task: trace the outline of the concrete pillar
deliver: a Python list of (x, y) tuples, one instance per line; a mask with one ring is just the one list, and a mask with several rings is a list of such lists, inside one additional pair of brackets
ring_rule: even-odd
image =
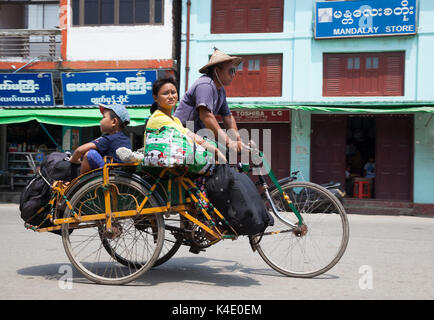
[(291, 172), (296, 171), (300, 171), (299, 180), (310, 181), (310, 154), (311, 132), (311, 112), (298, 110), (293, 110), (291, 118)]

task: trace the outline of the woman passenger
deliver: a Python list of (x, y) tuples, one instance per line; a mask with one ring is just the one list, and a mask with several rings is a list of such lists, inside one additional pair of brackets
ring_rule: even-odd
[(176, 87), (176, 83), (174, 79), (168, 76), (167, 78), (159, 79), (154, 82), (152, 89), (153, 97), (155, 101), (150, 110), (151, 112), (151, 116), (147, 122), (146, 128), (153, 129), (159, 129), (164, 126), (174, 127), (180, 132), (188, 136), (196, 143), (202, 146), (215, 154), (217, 161), (221, 163), (226, 161), (225, 156), (214, 146), (203, 139), (203, 138), (184, 127), (178, 118), (172, 115), (173, 108), (175, 107), (178, 100), (178, 93)]

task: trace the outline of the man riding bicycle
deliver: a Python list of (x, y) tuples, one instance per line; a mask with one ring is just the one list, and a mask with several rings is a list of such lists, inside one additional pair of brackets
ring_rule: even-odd
[[(226, 94), (224, 86), (229, 86), (234, 78), (237, 66), (242, 62), (242, 58), (228, 55), (214, 47), (215, 51), (210, 58), (208, 63), (199, 70), (199, 72), (205, 74), (193, 83), (181, 100), (179, 105), (174, 114), (181, 122), (185, 126), (189, 127), (187, 122), (194, 121), (194, 127), (192, 131), (196, 133), (200, 130), (206, 128), (212, 131), (217, 141), (224, 141), (227, 148), (241, 152), (242, 144), (236, 122), (230, 111), (226, 98)], [(216, 119), (215, 115), (221, 115), (226, 129), (234, 135), (231, 137), (222, 129)]]

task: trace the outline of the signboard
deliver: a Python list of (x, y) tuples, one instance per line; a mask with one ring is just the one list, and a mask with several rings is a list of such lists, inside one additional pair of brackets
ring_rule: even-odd
[(10, 107), (8, 106), (33, 107), (37, 107), (54, 106), (55, 104), (53, 91), (52, 74), (43, 72), (45, 73), (0, 73), (0, 106)]
[(416, 34), (417, 0), (373, 0), (369, 1), (338, 1), (316, 2), (315, 27), (315, 39), (359, 37), (402, 35)]
[[(265, 123), (263, 122), (272, 123), (281, 123), (290, 122), (290, 110), (270, 110), (248, 109), (243, 109), (241, 110), (230, 110), (237, 123)], [(218, 122), (222, 122), (222, 118), (216, 114), (216, 118)]]
[(157, 79), (157, 71), (153, 70), (149, 71), (144, 71), (135, 70), (131, 71), (104, 71), (88, 72), (62, 73), (62, 86), (65, 106), (86, 106), (95, 105), (100, 103), (105, 104), (142, 105), (150, 105), (153, 103), (152, 90), (152, 83)]

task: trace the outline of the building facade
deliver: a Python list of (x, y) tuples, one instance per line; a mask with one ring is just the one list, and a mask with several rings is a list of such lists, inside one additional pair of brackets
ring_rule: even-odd
[(121, 103), (126, 105), (132, 119), (129, 131), (134, 148), (143, 146), (143, 124), (152, 100), (151, 85), (155, 79), (166, 74), (177, 75), (179, 58), (180, 2), (171, 0), (92, 1), (80, 0), (62, 0), (14, 1), (0, 1), (0, 149), (1, 153), (0, 168), (2, 174), (0, 184), (12, 186), (25, 185), (32, 174), (26, 163), (25, 153), (31, 152), (35, 158), (40, 152), (55, 150), (74, 150), (78, 145), (90, 141), (99, 135), (99, 122), (101, 115), (97, 107), (98, 103)]
[[(304, 179), (319, 183), (338, 180), (345, 186), (349, 197), (362, 197), (356, 188), (367, 179), (370, 193), (362, 196), (368, 200), (408, 203), (414, 212), (426, 213), (434, 212), (434, 125), (432, 121), (434, 94), (429, 81), (434, 68), (430, 52), (434, 44), (434, 5), (429, 0), (399, 1), (320, 1), (276, 0), (258, 1), (192, 0), (183, 1), (180, 78), (181, 92), (200, 76), (198, 69), (206, 63), (215, 46), (226, 53), (244, 57), (244, 61), (237, 72), (236, 79), (227, 91), (231, 108), (249, 116), (241, 117), (240, 128), (272, 128), (272, 165), (279, 170), (282, 177), (292, 171), (300, 171)], [(268, 111), (290, 110), (290, 122), (275, 123), (266, 116), (258, 123), (250, 115)], [(375, 178), (366, 178), (365, 165), (371, 156), (376, 163)]]

